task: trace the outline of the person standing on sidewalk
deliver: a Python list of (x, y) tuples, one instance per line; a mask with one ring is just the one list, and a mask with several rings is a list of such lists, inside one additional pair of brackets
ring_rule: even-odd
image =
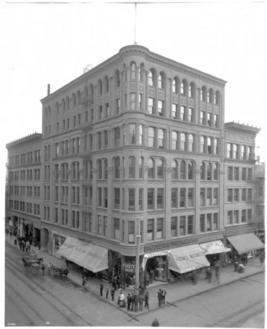
[(215, 284), (217, 280), (218, 284), (220, 284), (220, 272), (219, 267), (215, 267), (215, 277), (214, 284)]
[(109, 291), (109, 284), (107, 283), (105, 287), (106, 295), (106, 299), (108, 299)]
[(100, 286), (100, 295), (102, 298), (103, 294), (103, 284), (101, 281)]
[(23, 239), (21, 242), (22, 248), (23, 253), (25, 249), (25, 241)]
[(211, 283), (212, 273), (212, 271), (210, 267), (207, 269), (207, 278), (209, 281), (209, 283)]
[(264, 265), (263, 264), (264, 259), (263, 252), (261, 252), (259, 256), (260, 262), (260, 266)]
[(112, 302), (113, 301), (114, 301), (115, 294), (115, 290), (114, 286), (112, 286), (111, 291)]
[(131, 311), (130, 310), (131, 304), (131, 297), (130, 293), (128, 293), (127, 300), (127, 310)]
[(162, 292), (160, 288), (157, 294), (158, 294), (158, 299), (159, 307), (161, 307), (162, 301)]
[(44, 277), (45, 270), (45, 266), (43, 262), (41, 264), (41, 269)]
[(162, 303), (165, 304), (165, 300), (166, 296), (167, 293), (165, 289), (163, 287), (162, 292)]
[(145, 297), (144, 295), (145, 299), (145, 303), (144, 308), (148, 307), (147, 308), (149, 311), (149, 293), (147, 289), (145, 292)]

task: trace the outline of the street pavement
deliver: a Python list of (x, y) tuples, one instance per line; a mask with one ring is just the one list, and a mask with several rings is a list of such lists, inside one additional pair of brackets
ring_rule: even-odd
[[(248, 259), (248, 262), (243, 273), (234, 272), (233, 264), (220, 268), (220, 284), (214, 281), (214, 274), (210, 284), (205, 278), (205, 271), (203, 270), (199, 275), (198, 283), (195, 285), (189, 280), (164, 284), (157, 284), (148, 287), (149, 293), (149, 312), (146, 308), (142, 311), (134, 312), (129, 311), (125, 308), (120, 308), (121, 311), (127, 313), (131, 316), (135, 316), (145, 314), (159, 308), (157, 297), (157, 291), (163, 286), (167, 293), (166, 298), (166, 304), (161, 308), (165, 308), (168, 305), (173, 305), (177, 302), (185, 300), (191, 297), (200, 295), (208, 291), (215, 290), (220, 287), (228, 285), (234, 282), (239, 281), (264, 271), (264, 267), (261, 267), (258, 257)], [(66, 268), (66, 262), (43, 251), (39, 251), (37, 247), (31, 247), (44, 259), (44, 263), (47, 264), (50, 262), (57, 267)], [(69, 273), (68, 278), (74, 283), (81, 286), (82, 282), (82, 272), (81, 268), (69, 264)], [(99, 298), (99, 291), (100, 280), (96, 278), (91, 278), (86, 284), (86, 289)], [(114, 307), (119, 308), (117, 304), (117, 293), (116, 293), (114, 302), (111, 301), (111, 296), (108, 300), (104, 297), (100, 298), (106, 303), (111, 303)], [(14, 238), (6, 237), (6, 241), (10, 244), (14, 246)], [(125, 296), (129, 293), (134, 292), (132, 288), (124, 290)]]

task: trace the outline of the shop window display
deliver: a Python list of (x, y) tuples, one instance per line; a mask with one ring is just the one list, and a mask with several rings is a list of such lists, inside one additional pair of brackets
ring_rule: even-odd
[(148, 272), (150, 279), (150, 283), (153, 283), (154, 279), (156, 281), (160, 281), (167, 282), (168, 280), (168, 263), (167, 256), (156, 256), (158, 257), (154, 257), (147, 260), (146, 271), (147, 272)]

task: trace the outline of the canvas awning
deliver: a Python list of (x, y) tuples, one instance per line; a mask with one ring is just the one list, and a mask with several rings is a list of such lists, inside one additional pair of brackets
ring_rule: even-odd
[(205, 255), (208, 255), (222, 253), (231, 251), (231, 248), (227, 248), (223, 245), (222, 241), (218, 240), (206, 243), (204, 243), (199, 245), (202, 250), (203, 250)]
[(66, 258), (68, 258), (68, 256), (76, 246), (78, 243), (79, 242), (78, 239), (71, 237), (68, 236), (64, 242), (57, 251), (58, 254)]
[(91, 244), (90, 248), (83, 259), (81, 263), (81, 266), (95, 273), (104, 270), (108, 268), (108, 249), (98, 246)]
[(210, 265), (205, 256), (203, 250), (198, 246), (200, 245), (191, 245), (187, 246), (174, 249), (171, 250), (169, 260), (169, 269), (170, 269), (179, 273), (184, 273), (200, 268), (205, 267)]
[(247, 253), (251, 251), (264, 248), (264, 245), (258, 237), (253, 233), (246, 233), (248, 234), (236, 235), (238, 236), (227, 237), (227, 238), (237, 251), (240, 254)]
[(71, 261), (76, 263), (76, 264), (80, 265), (83, 259), (89, 250), (91, 248), (92, 244), (84, 241), (79, 240), (77, 244), (72, 250), (68, 256), (67, 259)]

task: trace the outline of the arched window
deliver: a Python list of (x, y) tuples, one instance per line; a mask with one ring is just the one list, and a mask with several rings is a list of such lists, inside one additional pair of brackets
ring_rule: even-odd
[(129, 158), (129, 178), (135, 178), (135, 157), (131, 156)]
[(159, 158), (157, 161), (157, 177), (158, 179), (162, 179), (164, 178), (163, 176), (164, 162), (163, 160)]
[(219, 166), (220, 165), (216, 164), (214, 165), (213, 178), (214, 180), (218, 180)]
[(214, 94), (214, 104), (217, 105), (219, 104), (219, 94), (220, 96), (219, 91), (215, 91), (217, 92)]
[(79, 90), (78, 89), (77, 96), (77, 106), (79, 106), (81, 102), (81, 94)]
[(188, 163), (188, 178), (189, 180), (193, 180), (193, 167), (194, 169), (193, 163), (194, 162), (190, 161)]
[(139, 159), (139, 178), (143, 178), (144, 176), (143, 177), (143, 173), (144, 167), (143, 169), (144, 165), (144, 159), (145, 158), (141, 157)]
[(120, 87), (120, 74), (118, 70), (116, 70), (115, 75), (115, 82), (116, 88)]
[(154, 159), (151, 159), (151, 157), (148, 161), (148, 178), (154, 179), (152, 178), (154, 178), (154, 174), (155, 164)]
[(172, 92), (174, 93), (178, 93), (178, 80), (176, 76), (172, 81)]
[(206, 101), (206, 88), (204, 85), (201, 89), (201, 101)]
[(195, 92), (194, 87), (194, 83), (190, 83), (188, 91), (188, 95), (190, 98), (194, 98), (194, 90)]
[(73, 92), (72, 98), (73, 104), (73, 108), (77, 107), (76, 106), (76, 96)]
[(154, 86), (155, 79), (154, 75), (154, 71), (150, 70), (148, 76), (148, 82), (149, 86)]
[(114, 174), (114, 178), (120, 178), (120, 159), (119, 157), (115, 157), (114, 160), (114, 170), (115, 168)]
[(194, 136), (191, 134), (189, 134), (188, 137), (188, 151), (193, 152), (194, 150)]
[(159, 72), (158, 79), (158, 88), (160, 89), (164, 89), (164, 77), (162, 71), (160, 74)]
[(107, 76), (106, 75), (104, 79), (105, 93), (108, 93), (109, 91), (109, 80)]
[(205, 164), (203, 161), (200, 166), (200, 178), (201, 180), (205, 180)]
[(172, 163), (172, 179), (178, 179), (178, 164), (176, 160), (173, 160)]
[(135, 80), (136, 78), (136, 64), (135, 63), (131, 63), (131, 80)]
[(108, 179), (108, 160), (106, 159), (104, 159), (104, 179)]
[(185, 95), (185, 86), (184, 79), (181, 83), (180, 87), (180, 91), (181, 95)]
[(102, 159), (99, 159), (97, 162), (98, 176), (99, 179), (102, 179)]
[(181, 133), (180, 136), (180, 149), (181, 151), (185, 151), (186, 141), (185, 133)]
[(207, 180), (211, 180), (212, 178), (212, 165), (213, 164), (209, 163), (207, 165)]
[(98, 92), (99, 96), (101, 96), (103, 91), (102, 84), (102, 80), (99, 80), (98, 83)]
[(66, 100), (62, 99), (62, 109), (64, 113), (65, 111), (65, 101)]
[(186, 179), (186, 162), (183, 160), (182, 159), (180, 166), (180, 179)]

